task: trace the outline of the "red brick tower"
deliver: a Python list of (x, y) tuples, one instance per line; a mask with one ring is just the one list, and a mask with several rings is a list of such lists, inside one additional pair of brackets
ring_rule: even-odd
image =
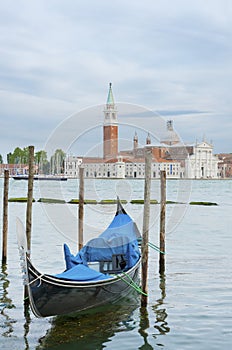
[(105, 117), (104, 121), (103, 134), (103, 157), (106, 159), (113, 159), (117, 158), (118, 152), (118, 129), (117, 114), (117, 110), (115, 106), (114, 101), (112, 90), (112, 85), (110, 82), (109, 87), (109, 89), (107, 101), (106, 106), (104, 112)]

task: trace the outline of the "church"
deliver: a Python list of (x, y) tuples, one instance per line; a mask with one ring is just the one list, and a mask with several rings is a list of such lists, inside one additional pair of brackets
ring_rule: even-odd
[(218, 178), (218, 158), (213, 155), (213, 146), (205, 141), (189, 145), (181, 143), (178, 136), (173, 129), (173, 123), (171, 120), (167, 121), (166, 131), (164, 139), (157, 145), (152, 145), (150, 134), (148, 133), (145, 146), (139, 147), (137, 131), (135, 130), (133, 141), (133, 148), (130, 150), (119, 150), (118, 129), (118, 114), (114, 99), (112, 88), (112, 84), (110, 82), (107, 100), (104, 110), (103, 137), (103, 157), (87, 157), (67, 155), (64, 162), (64, 173), (67, 177), (74, 178), (79, 177), (79, 167), (83, 166), (85, 178), (144, 178), (145, 174), (145, 148), (149, 147), (152, 151), (151, 178), (155, 179), (160, 177), (160, 171), (165, 170), (168, 179), (193, 178), (197, 179), (204, 178)]

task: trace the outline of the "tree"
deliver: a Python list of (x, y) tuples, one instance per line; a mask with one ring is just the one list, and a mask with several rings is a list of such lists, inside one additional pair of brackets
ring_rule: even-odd
[(22, 151), (22, 157), (21, 161), (22, 159), (22, 164), (28, 164), (29, 162), (29, 147), (24, 147)]
[(22, 161), (25, 160), (25, 156), (24, 152), (21, 148), (17, 147), (16, 147), (13, 153), (11, 153), (7, 154), (7, 160), (9, 164), (26, 164)]
[(50, 163), (51, 174), (60, 174), (64, 173), (64, 160), (66, 155), (64, 151), (60, 149), (57, 149), (54, 154), (55, 155), (52, 155)]
[(35, 153), (35, 162), (38, 166), (38, 172), (44, 174), (45, 174), (49, 172), (49, 163), (47, 159), (47, 153), (45, 151), (41, 150)]
[(3, 164), (3, 158), (1, 154), (0, 155), (0, 164)]
[[(41, 173), (45, 174), (49, 174), (49, 172), (52, 174), (60, 174), (64, 173), (64, 160), (66, 155), (64, 151), (61, 149), (57, 149), (54, 154), (51, 158), (50, 163), (47, 159), (47, 155), (46, 151), (42, 150), (36, 152), (35, 155), (35, 165), (37, 165), (38, 172)], [(25, 147), (22, 149), (18, 147), (17, 146), (11, 154), (11, 152), (7, 154), (7, 160), (8, 164), (28, 164), (29, 162), (29, 147)], [(0, 164), (1, 162), (1, 157), (0, 159)]]

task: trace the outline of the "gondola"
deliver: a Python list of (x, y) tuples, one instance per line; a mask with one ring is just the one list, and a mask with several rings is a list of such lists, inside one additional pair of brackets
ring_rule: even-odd
[(17, 227), (18, 243), (24, 276), (24, 281), (27, 287), (30, 306), (35, 316), (42, 317), (62, 315), (66, 315), (79, 312), (108, 304), (114, 303), (128, 295), (134, 289), (142, 292), (138, 285), (140, 260), (141, 262), (139, 243), (141, 236), (136, 224), (126, 212), (118, 198), (116, 213), (111, 223), (105, 231), (96, 238), (92, 239), (74, 256), (67, 245), (68, 244), (64, 244), (64, 253), (66, 266), (66, 270), (58, 274), (44, 274), (40, 272), (34, 267), (28, 254), (25, 231), (20, 220), (18, 218)]

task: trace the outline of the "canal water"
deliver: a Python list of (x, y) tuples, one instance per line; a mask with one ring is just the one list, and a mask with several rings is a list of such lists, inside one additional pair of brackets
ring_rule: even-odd
[[(94, 313), (89, 312), (70, 317), (54, 317), (42, 319), (36, 318), (30, 310), (25, 310), (23, 304), (23, 290), (16, 236), (16, 216), (25, 222), (26, 203), (9, 203), (8, 259), (6, 266), (0, 266), (0, 349), (69, 349), (92, 350), (106, 349), (147, 350), (153, 349), (176, 350), (206, 350), (231, 349), (232, 327), (232, 180), (197, 180), (193, 181), (177, 180), (168, 180), (167, 185), (167, 203), (166, 242), (166, 270), (164, 276), (160, 276), (158, 271), (158, 252), (149, 249), (149, 292), (147, 308), (140, 308), (140, 297), (133, 292), (131, 298), (123, 300), (120, 304), (101, 309)], [(66, 202), (78, 196), (78, 181), (70, 179), (66, 182), (44, 181), (34, 183), (34, 195), (33, 212), (31, 257), (36, 267), (43, 273), (57, 273), (64, 270), (63, 243), (68, 243), (74, 254), (77, 249), (77, 214), (78, 206)], [(142, 229), (143, 206), (129, 203), (133, 199), (143, 198), (144, 180), (85, 180), (85, 198), (100, 201), (104, 199), (115, 199), (117, 194), (128, 202), (124, 207)], [(89, 204), (85, 206), (85, 222), (84, 233), (85, 241), (100, 233), (112, 220), (115, 210), (115, 205)], [(159, 233), (159, 204), (151, 205), (149, 241), (157, 245)], [(27, 182), (11, 180), (9, 197), (24, 197), (27, 193)], [(160, 185), (158, 180), (152, 180), (151, 198), (160, 200)], [(38, 198), (52, 198), (65, 200), (66, 204), (45, 204), (38, 202)], [(191, 201), (215, 202), (218, 206), (188, 205)], [(0, 179), (1, 196), (0, 227), (2, 233), (2, 203), (3, 179)]]

